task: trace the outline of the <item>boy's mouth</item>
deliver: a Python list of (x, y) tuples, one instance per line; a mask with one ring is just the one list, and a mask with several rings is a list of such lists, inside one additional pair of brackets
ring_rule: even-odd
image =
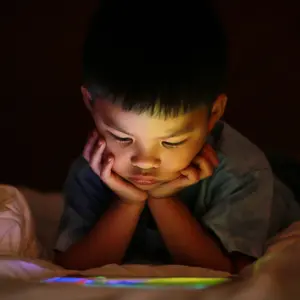
[(131, 176), (133, 177), (129, 177), (129, 180), (134, 183), (140, 185), (153, 185), (158, 183), (159, 181), (153, 177), (149, 176)]

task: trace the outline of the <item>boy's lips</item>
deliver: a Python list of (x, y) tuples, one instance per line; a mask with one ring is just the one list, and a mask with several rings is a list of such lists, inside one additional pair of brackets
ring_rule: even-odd
[(158, 183), (158, 180), (153, 177), (149, 176), (131, 176), (133, 177), (129, 177), (129, 180), (137, 184), (142, 185), (152, 185)]

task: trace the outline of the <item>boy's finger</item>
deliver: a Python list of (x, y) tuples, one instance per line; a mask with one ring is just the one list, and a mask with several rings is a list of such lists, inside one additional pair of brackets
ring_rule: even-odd
[(84, 158), (88, 161), (90, 161), (94, 148), (98, 139), (98, 134), (96, 130), (94, 130), (88, 140), (85, 146), (82, 154)]
[(189, 181), (190, 183), (191, 181), (191, 184), (196, 182), (199, 181), (200, 178), (199, 171), (192, 167), (187, 167), (187, 168), (181, 171), (182, 175), (184, 175), (185, 179)]
[(202, 156), (203, 156), (210, 161), (213, 166), (216, 167), (219, 165), (219, 160), (215, 151), (212, 147), (211, 145), (207, 144), (203, 147), (202, 152)]
[(201, 180), (211, 176), (213, 173), (214, 168), (210, 162), (206, 158), (199, 156), (192, 161), (198, 166), (198, 167), (200, 170), (200, 179), (198, 180)]
[(169, 190), (176, 190), (190, 185), (193, 184), (199, 180), (199, 172), (193, 168), (191, 167), (189, 167), (181, 171), (181, 173), (182, 175), (176, 179), (166, 184), (164, 188), (168, 189)]
[[(143, 195), (137, 191), (137, 189), (129, 183), (124, 181), (122, 178), (113, 172), (112, 171), (113, 164), (114, 162), (114, 158), (110, 156), (103, 166), (103, 168), (101, 174), (101, 178), (106, 185), (117, 194), (120, 198), (121, 199), (125, 199), (131, 201), (140, 201), (141, 197), (143, 197)], [(146, 198), (146, 193), (145, 196)]]
[(103, 142), (97, 149), (93, 155), (91, 156), (90, 161), (90, 166), (95, 173), (99, 176), (100, 176), (101, 168), (102, 156), (104, 152), (105, 147), (105, 143)]
[(135, 187), (128, 183), (123, 181), (119, 176), (114, 182), (113, 185), (115, 187), (114, 190), (121, 200), (128, 202), (140, 202), (147, 199), (147, 194), (144, 192), (137, 190)]
[(184, 176), (182, 176), (172, 181), (161, 186), (160, 189), (162, 189), (162, 191), (167, 191), (165, 192), (172, 191), (176, 191), (176, 190), (181, 188), (185, 186), (185, 183), (184, 185), (186, 178), (185, 180)]
[(103, 180), (107, 180), (111, 175), (111, 173), (114, 161), (114, 158), (110, 156), (111, 157), (108, 157), (106, 161), (102, 163), (101, 177)]

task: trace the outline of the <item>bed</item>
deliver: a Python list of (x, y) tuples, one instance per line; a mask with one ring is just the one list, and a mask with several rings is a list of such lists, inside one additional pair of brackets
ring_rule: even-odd
[[(200, 268), (174, 265), (166, 266), (126, 265), (109, 265), (99, 268), (79, 272), (75, 270), (66, 270), (51, 263), (52, 250), (55, 240), (55, 236), (63, 205), (62, 196), (58, 193), (42, 193), (23, 187), (15, 188), (1, 185), (0, 190), (0, 227), (2, 237), (0, 251), (0, 299), (33, 299), (42, 297), (46, 300), (55, 297), (59, 299), (142, 299), (160, 299), (165, 298), (165, 290), (153, 290), (102, 288), (93, 289), (71, 285), (49, 285), (41, 283), (43, 279), (60, 276), (103, 276), (111, 278), (162, 277), (193, 277), (226, 278), (231, 274)], [(238, 279), (209, 289), (201, 290), (168, 290), (168, 296), (177, 299), (235, 299), (300, 299), (300, 222), (294, 224), (271, 241), (267, 252), (263, 258), (256, 264), (245, 269)]]

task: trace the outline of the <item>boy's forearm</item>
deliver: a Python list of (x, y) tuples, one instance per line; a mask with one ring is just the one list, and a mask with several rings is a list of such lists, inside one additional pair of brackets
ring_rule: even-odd
[(175, 198), (169, 198), (157, 199), (153, 198), (148, 200), (149, 207), (167, 247), (172, 256), (175, 263), (181, 264), (198, 266), (230, 272), (232, 268), (230, 258), (220, 250), (216, 242), (207, 234), (199, 223), (193, 217), (185, 206), (185, 205)]
[(105, 214), (100, 218), (98, 222), (88, 235), (86, 236), (80, 241), (71, 246), (66, 252), (57, 254), (57, 263), (68, 269), (75, 269), (79, 270), (102, 266), (106, 264), (114, 263), (119, 264), (121, 263), (137, 225), (139, 218), (144, 206), (144, 203), (134, 204), (125, 204), (118, 200), (116, 200)]

